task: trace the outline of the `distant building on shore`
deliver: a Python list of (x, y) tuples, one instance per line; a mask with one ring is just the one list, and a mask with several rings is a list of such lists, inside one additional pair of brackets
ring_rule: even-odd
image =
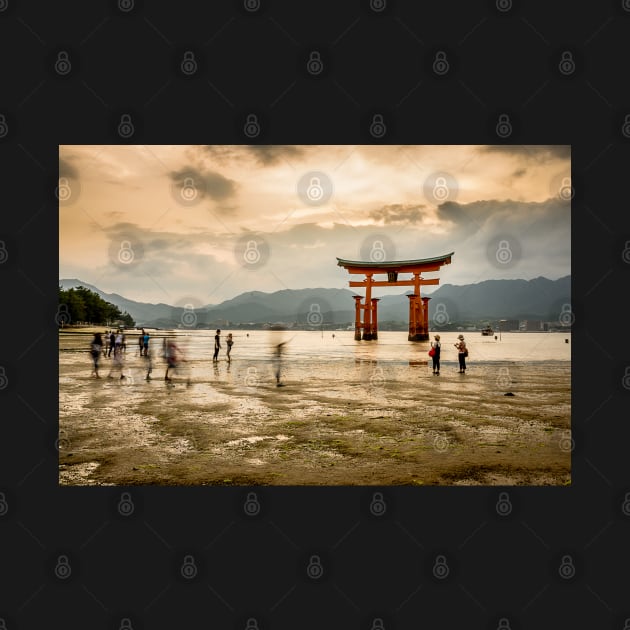
[(520, 330), (525, 331), (534, 331), (539, 332), (543, 330), (543, 322), (540, 320), (523, 320), (521, 323)]
[(495, 323), (494, 328), (495, 331), (507, 332), (520, 330), (520, 321), (516, 319), (502, 319), (504, 320), (499, 320)]

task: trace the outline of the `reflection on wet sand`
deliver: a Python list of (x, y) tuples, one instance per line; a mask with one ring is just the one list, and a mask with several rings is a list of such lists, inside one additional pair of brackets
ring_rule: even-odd
[[(164, 381), (165, 360), (155, 342), (152, 379), (148, 381), (146, 359), (131, 351), (125, 356), (126, 379), (92, 379), (85, 338), (60, 337), (59, 413), (64, 439), (60, 444), (60, 483), (84, 485), (140, 484), (293, 485), (567, 484), (570, 480), (570, 449), (566, 448), (570, 419), (570, 361), (471, 361), (467, 375), (458, 375), (456, 362), (443, 359), (442, 376), (434, 377), (422, 351), (412, 344), (375, 347), (347, 346), (343, 353), (335, 354), (342, 345), (341, 332), (325, 351), (300, 348), (299, 337), (289, 341), (282, 369), (283, 388), (277, 388), (272, 349), (278, 335), (260, 334), (249, 347), (246, 337), (237, 335), (231, 361), (212, 362), (211, 337), (188, 338), (186, 367), (172, 372), (172, 381)], [(474, 349), (478, 358), (484, 347)], [(106, 357), (101, 367), (110, 368)]]

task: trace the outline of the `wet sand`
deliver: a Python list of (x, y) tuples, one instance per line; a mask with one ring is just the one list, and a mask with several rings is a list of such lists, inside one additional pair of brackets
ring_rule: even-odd
[(470, 363), (466, 375), (459, 374), (456, 363), (443, 361), (440, 376), (434, 376), (424, 360), (388, 363), (351, 359), (342, 364), (295, 361), (283, 371), (285, 387), (276, 387), (271, 363), (253, 365), (240, 358), (218, 364), (190, 362), (188, 373), (175, 374), (172, 383), (164, 382), (164, 360), (154, 360), (153, 380), (145, 381), (144, 361), (130, 349), (127, 360), (127, 378), (106, 378), (112, 359), (102, 359), (101, 379), (91, 379), (88, 358), (70, 361), (60, 354), (59, 430), (60, 485), (570, 485), (570, 362), (506, 363)]

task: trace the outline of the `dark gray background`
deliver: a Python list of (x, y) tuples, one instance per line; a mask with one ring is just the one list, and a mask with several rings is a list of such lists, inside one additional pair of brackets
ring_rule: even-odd
[[(627, 404), (630, 394), (622, 379), (630, 362), (623, 297), (627, 294), (630, 267), (622, 255), (630, 236), (628, 197), (630, 129), (622, 127), (629, 109), (630, 2), (498, 2), (481, 1), (426, 3), (388, 0), (380, 13), (368, 2), (261, 0), (258, 11), (247, 12), (243, 2), (135, 1), (131, 12), (120, 11), (117, 0), (47, 2), (0, 0), (0, 155), (2, 190), (0, 233), (8, 257), (0, 266), (1, 298), (0, 387), (0, 628), (248, 628), (294, 628), (380, 628), (434, 628), (624, 628), (629, 612), (630, 517), (622, 510), (630, 487)], [(384, 488), (385, 513), (374, 517), (369, 508), (374, 488), (128, 488), (134, 508), (126, 517), (118, 509), (122, 488), (57, 488), (57, 328), (55, 323), (58, 264), (57, 152), (59, 143), (248, 143), (242, 129), (248, 113), (257, 113), (264, 143), (572, 144), (573, 198), (573, 485), (561, 488), (508, 488), (513, 511), (502, 517), (495, 508), (501, 488)], [(193, 50), (199, 68), (191, 77), (178, 70), (185, 50)], [(311, 50), (319, 50), (325, 69), (315, 78), (305, 70)], [(122, 113), (132, 115), (134, 136), (123, 140), (116, 130)], [(368, 132), (374, 113), (382, 113), (387, 132), (376, 140)], [(59, 51), (68, 51), (72, 71), (62, 77), (54, 69)], [(242, 506), (249, 491), (255, 490), (261, 512), (248, 517)], [(436, 51), (445, 51), (450, 68), (444, 76), (432, 72)], [(500, 114), (509, 115), (512, 135), (501, 139), (494, 130)], [(322, 577), (311, 581), (305, 568), (314, 554), (321, 558)], [(433, 568), (437, 555), (444, 555), (450, 572), (444, 580), (435, 579)], [(563, 51), (571, 52), (575, 66), (568, 76), (558, 71)], [(192, 554), (197, 572), (193, 580), (183, 577), (180, 566)], [(563, 556), (570, 556), (574, 571), (568, 580), (558, 572)], [(61, 555), (67, 556), (70, 575), (64, 580), (55, 572)]]

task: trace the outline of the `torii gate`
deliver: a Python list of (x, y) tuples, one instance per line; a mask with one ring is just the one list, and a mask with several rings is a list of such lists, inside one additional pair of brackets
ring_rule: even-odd
[[(353, 296), (355, 300), (355, 340), (374, 340), (378, 338), (377, 312), (378, 298), (372, 297), (371, 288), (381, 286), (414, 286), (414, 293), (409, 296), (409, 341), (425, 341), (429, 339), (428, 306), (429, 297), (420, 297), (420, 285), (439, 285), (439, 278), (424, 279), (421, 274), (425, 272), (439, 271), (442, 265), (451, 263), (452, 253), (434, 258), (400, 261), (385, 261), (381, 262), (363, 261), (353, 261), (337, 258), (338, 266), (342, 266), (351, 274), (365, 275), (365, 280), (348, 282), (350, 287), (366, 287), (365, 302), (361, 304), (361, 295)], [(410, 273), (414, 276), (407, 280), (398, 280), (398, 273)], [(387, 274), (387, 280), (379, 281), (372, 280), (374, 274)], [(361, 323), (361, 309), (365, 314)]]

